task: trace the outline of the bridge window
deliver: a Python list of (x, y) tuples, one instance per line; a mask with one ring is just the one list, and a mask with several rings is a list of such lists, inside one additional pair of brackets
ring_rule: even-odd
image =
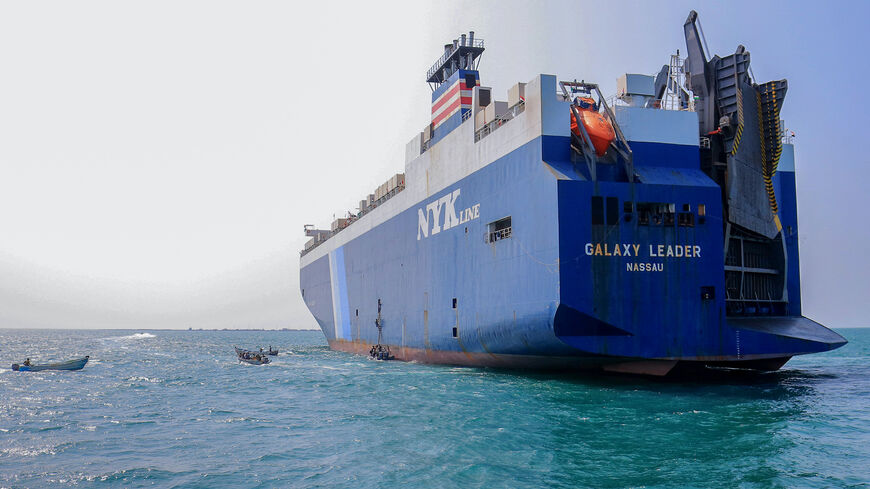
[(510, 238), (512, 234), (512, 228), (511, 215), (502, 219), (489, 223), (487, 227), (487, 242), (491, 243), (500, 240)]
[(606, 202), (607, 205), (606, 208), (607, 225), (613, 225), (618, 224), (619, 218), (618, 203), (618, 199), (615, 197), (607, 197)]
[(685, 227), (694, 227), (695, 220), (694, 219), (694, 214), (690, 212), (683, 212), (678, 214), (678, 225)]
[(476, 79), (474, 74), (472, 73), (466, 73), (464, 79), (465, 77), (465, 81), (467, 89), (469, 90), (473, 89), (474, 86), (476, 86)]
[(638, 215), (638, 223), (641, 225), (662, 225), (673, 226), (676, 220), (675, 211), (675, 204), (671, 203), (661, 203), (639, 202), (636, 204)]
[(599, 196), (591, 196), (591, 215), (592, 225), (604, 225), (604, 206), (603, 197)]

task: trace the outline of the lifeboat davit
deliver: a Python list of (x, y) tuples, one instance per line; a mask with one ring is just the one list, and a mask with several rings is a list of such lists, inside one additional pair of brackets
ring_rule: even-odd
[[(585, 97), (578, 97), (575, 101), (575, 107), (583, 125), (595, 149), (597, 156), (603, 156), (606, 152), (610, 144), (615, 138), (615, 132), (611, 124), (596, 110), (597, 106), (593, 99)], [(571, 131), (578, 136), (582, 138), (574, 115), (574, 111), (571, 111)]]

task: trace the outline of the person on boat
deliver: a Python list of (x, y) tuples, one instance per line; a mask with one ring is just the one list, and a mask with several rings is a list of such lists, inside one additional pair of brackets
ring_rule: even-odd
[(23, 363), (23, 365), (27, 366), (31, 366), (31, 362), (30, 358), (26, 358), (26, 359)]

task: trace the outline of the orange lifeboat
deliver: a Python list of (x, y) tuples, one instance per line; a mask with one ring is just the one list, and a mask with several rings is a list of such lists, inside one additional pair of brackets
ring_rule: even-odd
[[(575, 101), (575, 106), (582, 123), (595, 149), (596, 153), (599, 157), (605, 154), (610, 144), (615, 138), (615, 132), (612, 126), (596, 109), (596, 105), (593, 99), (585, 97), (578, 97)], [(578, 136), (582, 138), (574, 115), (574, 111), (571, 111), (571, 131)]]

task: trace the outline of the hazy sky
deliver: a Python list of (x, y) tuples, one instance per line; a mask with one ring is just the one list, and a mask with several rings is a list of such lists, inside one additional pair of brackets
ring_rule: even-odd
[(301, 300), (298, 284), (298, 253), (304, 243), (303, 224), (328, 225), (334, 214), (343, 214), (391, 174), (403, 169), (405, 143), (429, 121), (430, 97), (424, 74), (452, 38), (471, 29), (487, 42), (480, 69), (483, 81), (503, 101), (509, 86), (544, 73), (599, 82), (607, 95), (615, 92), (615, 79), (624, 72), (655, 73), (676, 49), (685, 52), (682, 25), (691, 7), (697, 9), (711, 52), (726, 55), (743, 43), (752, 54), (752, 68), (759, 81), (788, 78), (789, 89), (782, 116), (795, 133), (804, 314), (834, 327), (870, 325), (867, 246), (870, 235), (865, 190), (869, 180), (866, 89), (870, 68), (862, 55), (870, 45), (867, 23), (870, 4), (810, 2), (582, 2), (484, 1), (466, 2), (222, 2), (210, 1), (0, 2), (0, 320), (0, 327), (82, 327), (155, 328), (218, 327), (313, 328), (317, 326)]

